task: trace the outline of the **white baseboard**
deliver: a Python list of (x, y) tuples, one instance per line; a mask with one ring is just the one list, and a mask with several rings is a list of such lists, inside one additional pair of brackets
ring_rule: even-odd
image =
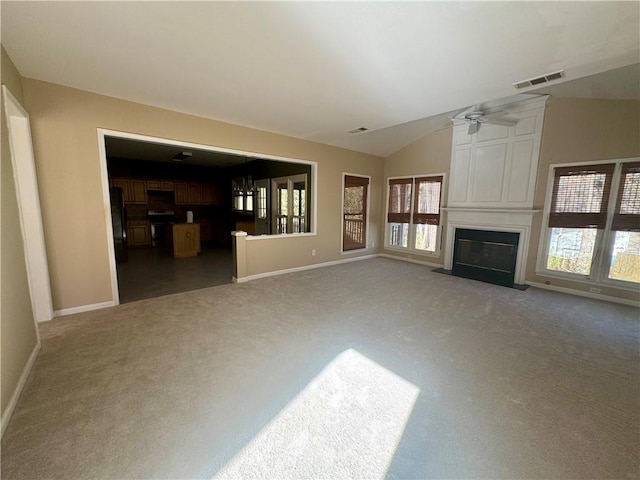
[(379, 256), (378, 254), (370, 254), (372, 255), (367, 255), (356, 257), (321, 263), (286, 269), (258, 274), (250, 275), (246, 277), (239, 278), (233, 277), (232, 280), (235, 283), (243, 283), (254, 280), (274, 276), (314, 269), (332, 266), (345, 263), (375, 258)]
[(379, 254), (380, 257), (403, 261), (422, 265), (435, 268), (443, 268), (443, 264), (437, 264), (408, 258), (389, 254)]
[(621, 298), (600, 294), (582, 291), (558, 286), (550, 285), (534, 282), (525, 281), (525, 284), (537, 288), (565, 293), (574, 295), (584, 297), (632, 306), (640, 307), (640, 301), (636, 301), (628, 299)]
[(7, 426), (19, 399), (38, 354), (40, 350), (40, 343), (38, 340), (19, 378), (13, 393), (0, 419), (1, 427), (0, 437), (4, 435)]
[(54, 311), (54, 317), (69, 315), (79, 313), (110, 307), (115, 306), (115, 301), (108, 301), (99, 303), (69, 308), (57, 310)]

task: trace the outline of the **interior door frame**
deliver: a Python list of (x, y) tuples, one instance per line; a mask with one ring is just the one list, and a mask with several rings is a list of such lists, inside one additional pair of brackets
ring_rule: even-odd
[(28, 113), (4, 84), (2, 90), (14, 178), (20, 222), (20, 227), (23, 239), (24, 253), (32, 307), (37, 335), (38, 331), (37, 323), (51, 320), (54, 316), (48, 264), (42, 219), (29, 117)]
[[(308, 218), (311, 231), (305, 235), (316, 235), (317, 229), (317, 201), (318, 169), (317, 162), (288, 157), (227, 148), (150, 136), (101, 128), (97, 128), (97, 136), (101, 178), (103, 194), (103, 207), (107, 237), (107, 243), (109, 259), (112, 296), (112, 305), (119, 305), (119, 293), (114, 243), (112, 233), (112, 222), (109, 191), (109, 184), (105, 137), (113, 137), (144, 142), (157, 143), (185, 148), (190, 148), (262, 159), (310, 165), (313, 201), (311, 211), (306, 213)], [(269, 238), (269, 236), (258, 236), (254, 238)], [(307, 179), (307, 190), (309, 186), (309, 179)], [(306, 234), (295, 234), (298, 236)]]

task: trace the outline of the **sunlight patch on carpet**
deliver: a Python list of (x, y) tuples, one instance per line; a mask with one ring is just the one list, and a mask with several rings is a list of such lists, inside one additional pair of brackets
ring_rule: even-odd
[(294, 399), (215, 475), (215, 479), (240, 478), (384, 478), (399, 443), (420, 391), (418, 387), (350, 348), (334, 358)]

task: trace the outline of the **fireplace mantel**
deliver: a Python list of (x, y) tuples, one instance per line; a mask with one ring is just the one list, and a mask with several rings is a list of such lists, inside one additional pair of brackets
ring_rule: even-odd
[(538, 209), (534, 210), (528, 209), (504, 208), (489, 208), (467, 207), (442, 207), (441, 210), (446, 211), (457, 212), (455, 211), (466, 212), (468, 211), (473, 212), (478, 212), (501, 213), (519, 213), (528, 214), (532, 215), (542, 211)]

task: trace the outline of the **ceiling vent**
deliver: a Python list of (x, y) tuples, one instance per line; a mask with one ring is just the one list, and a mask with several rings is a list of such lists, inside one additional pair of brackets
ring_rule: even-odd
[(173, 161), (180, 162), (183, 160), (192, 156), (192, 153), (187, 151), (184, 151), (177, 154), (172, 157)]
[(347, 132), (347, 133), (352, 134), (357, 134), (362, 133), (368, 131), (368, 128), (364, 127), (361, 127), (354, 129)]
[(542, 76), (530, 79), (515, 83), (513, 85), (516, 89), (520, 89), (539, 85), (556, 80), (557, 80), (566, 76), (564, 70), (560, 70), (555, 72), (549, 73)]

